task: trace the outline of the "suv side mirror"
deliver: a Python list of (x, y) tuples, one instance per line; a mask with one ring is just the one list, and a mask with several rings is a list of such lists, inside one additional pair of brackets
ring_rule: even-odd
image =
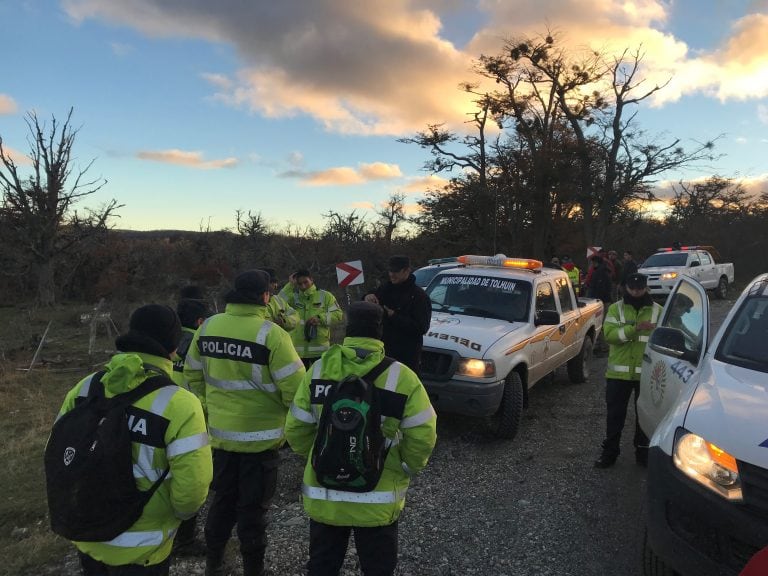
[(651, 335), (648, 344), (654, 351), (664, 355), (682, 359), (694, 364), (699, 356), (696, 353), (687, 349), (685, 343), (685, 337), (681, 330), (669, 327), (659, 327), (654, 330)]
[(689, 267), (696, 267), (700, 266), (700, 261), (696, 260), (693, 260), (689, 265)]
[(560, 325), (560, 316), (557, 311), (545, 310), (537, 310), (535, 316), (534, 323), (536, 326), (543, 325)]

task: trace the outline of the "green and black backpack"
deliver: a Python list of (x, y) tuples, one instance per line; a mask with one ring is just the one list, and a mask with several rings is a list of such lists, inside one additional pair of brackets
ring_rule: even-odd
[(311, 463), (320, 484), (327, 488), (353, 492), (367, 492), (373, 490), (381, 477), (387, 453), (387, 449), (381, 427), (381, 414), (379, 393), (373, 382), (395, 361), (391, 358), (386, 357), (363, 377), (353, 375), (327, 385), (316, 386), (313, 391), (313, 397), (325, 393), (322, 412), (314, 445)]

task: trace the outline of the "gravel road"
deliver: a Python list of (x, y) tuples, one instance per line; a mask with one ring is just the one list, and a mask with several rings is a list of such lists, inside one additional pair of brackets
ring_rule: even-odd
[[(643, 526), (641, 512), (646, 470), (635, 463), (631, 444), (634, 416), (631, 409), (623, 440), (623, 451), (615, 467), (603, 470), (593, 468), (605, 429), (604, 376), (606, 358), (595, 358), (592, 365), (592, 375), (586, 384), (570, 384), (564, 370), (559, 370), (553, 379), (540, 382), (530, 391), (530, 401), (518, 436), (512, 441), (498, 441), (486, 436), (475, 421), (449, 415), (439, 415), (437, 445), (428, 467), (413, 481), (400, 524), (400, 556), (397, 574), (404, 576), (447, 576), (470, 575), (507, 576), (571, 576), (608, 575), (639, 576)], [(284, 449), (279, 488), (271, 518), (268, 564), (275, 576), (302, 576), (308, 552), (308, 523), (298, 498), (303, 461)], [(174, 561), (171, 575), (204, 574), (203, 558), (180, 558)], [(714, 325), (718, 325), (733, 302), (712, 301)], [(348, 553), (342, 576), (359, 574), (355, 555)], [(241, 574), (235, 541), (228, 550), (233, 574)], [(73, 556), (56, 573), (78, 574)]]

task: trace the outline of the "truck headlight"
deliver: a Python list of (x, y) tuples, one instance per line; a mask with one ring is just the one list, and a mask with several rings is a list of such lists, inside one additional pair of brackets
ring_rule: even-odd
[(660, 279), (663, 280), (672, 280), (678, 277), (678, 273), (676, 272), (667, 272), (669, 273), (665, 273), (661, 274)]
[(494, 360), (469, 359), (465, 358), (458, 361), (457, 374), (474, 377), (490, 377), (496, 374)]
[(680, 427), (676, 434), (673, 458), (675, 466), (689, 477), (725, 498), (731, 501), (743, 501), (740, 478), (736, 461), (734, 457), (703, 438)]

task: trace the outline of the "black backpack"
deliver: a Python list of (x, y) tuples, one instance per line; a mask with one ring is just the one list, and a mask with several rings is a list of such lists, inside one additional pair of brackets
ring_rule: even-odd
[(331, 386), (324, 400), (322, 413), (315, 440), (311, 463), (319, 483), (327, 488), (353, 492), (367, 492), (373, 490), (381, 477), (387, 452), (381, 426), (381, 412), (378, 393), (373, 381), (395, 361), (391, 358), (386, 357), (363, 377), (349, 376)]
[(109, 398), (105, 398), (101, 371), (92, 376), (88, 395), (77, 399), (73, 409), (60, 417), (54, 425), (45, 450), (44, 461), (48, 502), (52, 531), (70, 540), (103, 542), (111, 540), (125, 531), (139, 519), (146, 504), (168, 474), (168, 468), (148, 491), (142, 491), (137, 488), (133, 473), (132, 442), (126, 408), (142, 397), (160, 388), (175, 384), (165, 376), (150, 377), (131, 391)]

